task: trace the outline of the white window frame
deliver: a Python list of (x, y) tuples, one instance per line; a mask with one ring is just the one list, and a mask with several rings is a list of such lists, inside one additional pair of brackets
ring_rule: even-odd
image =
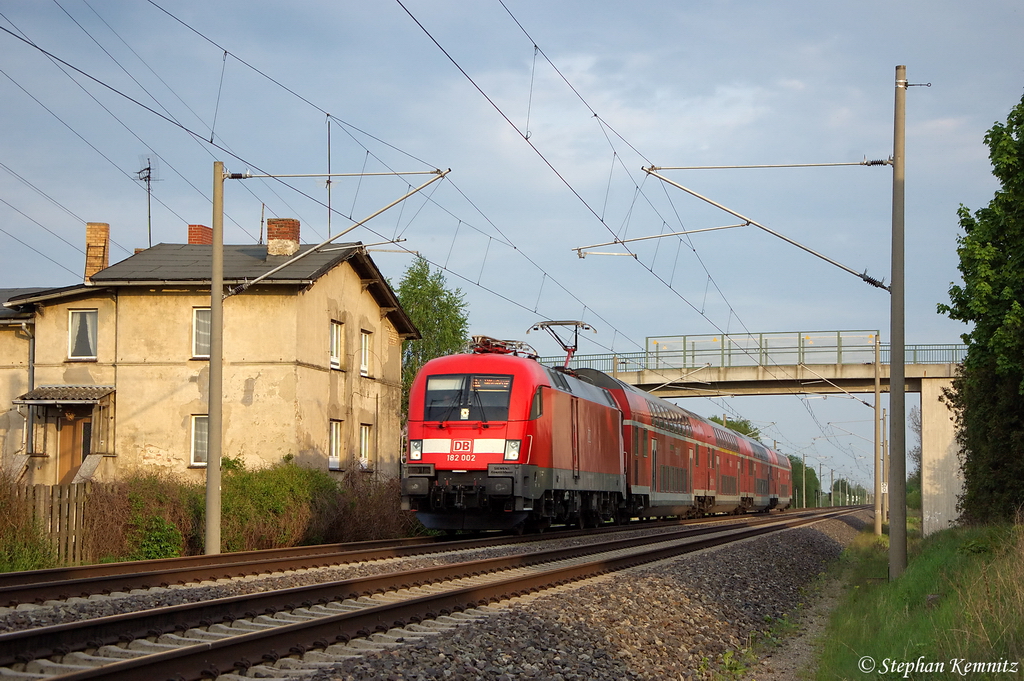
[(359, 467), (363, 470), (373, 470), (375, 459), (372, 440), (373, 434), (371, 424), (360, 424), (359, 459)]
[(371, 376), (371, 354), (372, 332), (365, 330), (361, 330), (360, 357), (360, 374), (363, 376)]
[(343, 366), (344, 338), (344, 323), (332, 319), (330, 329), (329, 346), (330, 365), (331, 369), (341, 370)]
[[(209, 418), (207, 414), (196, 414), (191, 416), (191, 434), (190, 467), (206, 467), (208, 459), (209, 437)], [(196, 428), (199, 423), (205, 424), (202, 428)], [(203, 435), (202, 430), (205, 430), (205, 440), (202, 440)], [(199, 455), (203, 456), (203, 460), (198, 460)]]
[(199, 359), (210, 359), (210, 338), (212, 334), (212, 318), (207, 322), (208, 332), (207, 334), (205, 354), (199, 344), (199, 316), (202, 311), (212, 315), (211, 307), (194, 307), (192, 318), (192, 357)]
[[(68, 358), (79, 360), (97, 360), (98, 333), (98, 309), (73, 309), (68, 311)], [(76, 347), (76, 337), (81, 321), (76, 323), (76, 319), (85, 321), (85, 327), (92, 354), (82, 355), (74, 354)]]
[(328, 466), (328, 470), (342, 470), (342, 457), (344, 441), (344, 434), (343, 427), (344, 421), (332, 419), (329, 423), (329, 443)]

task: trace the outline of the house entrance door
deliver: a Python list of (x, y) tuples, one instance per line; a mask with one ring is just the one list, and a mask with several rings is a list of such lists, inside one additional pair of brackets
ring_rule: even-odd
[(92, 421), (92, 410), (91, 406), (65, 407), (59, 417), (57, 426), (58, 434), (58, 484), (70, 484), (73, 480), (86, 456), (90, 453)]

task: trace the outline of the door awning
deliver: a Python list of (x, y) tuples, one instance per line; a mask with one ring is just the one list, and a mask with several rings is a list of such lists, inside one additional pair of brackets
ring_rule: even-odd
[(44, 386), (36, 388), (31, 391), (11, 401), (15, 404), (40, 405), (88, 404), (96, 404), (116, 390), (113, 386)]

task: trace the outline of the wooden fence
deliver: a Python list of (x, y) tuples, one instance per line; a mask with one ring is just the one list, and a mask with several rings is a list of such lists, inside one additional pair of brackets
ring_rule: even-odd
[(51, 539), (59, 564), (69, 565), (83, 563), (87, 558), (84, 554), (84, 516), (87, 497), (92, 487), (92, 483), (77, 483), (65, 485), (37, 485), (16, 487), (16, 497), (31, 504), (34, 514), (42, 529)]

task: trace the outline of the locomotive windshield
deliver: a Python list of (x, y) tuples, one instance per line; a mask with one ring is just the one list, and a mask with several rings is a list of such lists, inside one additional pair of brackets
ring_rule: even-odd
[(506, 421), (508, 417), (512, 380), (513, 376), (503, 375), (450, 374), (429, 376), (427, 380), (423, 419), (427, 421), (451, 421), (462, 420), (485, 421)]

